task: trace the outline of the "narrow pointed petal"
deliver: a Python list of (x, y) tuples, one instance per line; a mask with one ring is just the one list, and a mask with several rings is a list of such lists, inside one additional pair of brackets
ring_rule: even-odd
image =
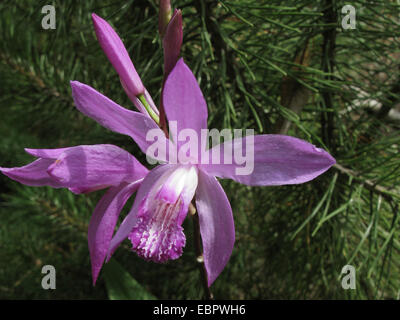
[(105, 259), (119, 215), (130, 196), (137, 190), (141, 183), (141, 180), (129, 184), (127, 183), (122, 183), (121, 185), (110, 188), (99, 201), (95, 208), (90, 221), (88, 229), (88, 242), (91, 260), (93, 285), (95, 285), (97, 279), (100, 271)]
[(114, 145), (95, 145), (87, 146), (84, 145), (70, 148), (62, 153), (47, 169), (48, 174), (61, 184), (76, 193), (81, 193), (88, 192), (104, 188), (110, 186), (116, 186), (123, 182), (133, 182), (142, 178), (147, 174), (148, 170), (138, 162), (136, 158), (126, 151)]
[[(211, 175), (217, 176), (221, 178), (229, 178), (244, 184), (254, 186), (267, 186), (305, 183), (315, 178), (326, 171), (335, 163), (335, 159), (327, 152), (301, 139), (283, 135), (257, 135), (250, 137), (235, 139), (216, 146), (207, 152), (208, 160), (210, 164), (202, 164), (201, 168)], [(211, 162), (214, 160), (212, 154), (218, 149), (221, 156), (219, 163)], [(247, 155), (240, 165), (234, 154)], [(233, 159), (230, 165), (224, 160), (228, 156)], [(237, 168), (248, 173), (238, 174)]]
[(167, 143), (165, 136), (154, 121), (146, 115), (126, 109), (120, 106), (107, 97), (98, 92), (89, 86), (76, 81), (71, 82), (72, 93), (76, 106), (82, 113), (98, 122), (103, 126), (115, 132), (130, 136), (136, 142), (144, 153), (153, 142), (151, 141), (146, 141), (146, 135), (149, 130), (155, 130), (160, 132), (159, 136), (165, 139), (164, 143)]
[(63, 187), (62, 183), (56, 180), (47, 173), (47, 168), (55, 161), (51, 159), (38, 159), (27, 165), (22, 167), (8, 168), (1, 168), (0, 166), (0, 171), (5, 175), (14, 180), (20, 183), (30, 186), (50, 186), (54, 188), (59, 188)]
[(136, 71), (127, 51), (122, 41), (118, 35), (113, 29), (105, 20), (93, 13), (92, 18), (97, 38), (104, 52), (126, 86), (126, 91), (135, 96), (144, 93), (144, 87), (139, 76)]
[(201, 235), (203, 247), (203, 256), (208, 278), (208, 287), (212, 284), (222, 271), (230, 258), (235, 240), (235, 233), (234, 224), (231, 207), (224, 190), (216, 179), (199, 170), (199, 182), (196, 194), (196, 205), (199, 217)]
[(180, 10), (175, 10), (175, 11), (166, 29), (165, 35), (163, 39), (164, 57), (164, 76), (167, 77), (170, 73), (176, 64), (179, 58), (183, 38), (182, 21), (182, 14)]
[(200, 129), (207, 129), (207, 106), (204, 98), (196, 79), (188, 66), (184, 63), (183, 59), (180, 59), (168, 77), (166, 81), (163, 93), (163, 102), (166, 115), (169, 122), (173, 121), (177, 121), (177, 131), (178, 133), (183, 129), (193, 129), (198, 135), (200, 138)]
[(108, 251), (107, 258), (107, 262), (111, 257), (111, 256), (122, 241), (126, 239), (132, 231), (138, 220), (139, 207), (142, 203), (148, 196), (153, 190), (155, 185), (159, 185), (165, 180), (169, 173), (175, 169), (175, 165), (160, 165), (149, 172), (147, 176), (144, 179), (139, 189), (137, 194), (132, 208), (121, 224), (118, 230), (112, 240)]

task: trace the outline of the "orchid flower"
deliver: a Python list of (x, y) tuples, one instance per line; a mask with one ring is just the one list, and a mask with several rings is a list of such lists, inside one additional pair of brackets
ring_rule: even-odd
[[(313, 179), (331, 167), (336, 162), (327, 152), (299, 139), (282, 135), (255, 135), (253, 140), (254, 154), (254, 169), (252, 174), (239, 176), (235, 170), (241, 166), (234, 161), (230, 164), (203, 164), (199, 162), (193, 164), (169, 162), (167, 158), (161, 159), (167, 162), (150, 171), (139, 188), (132, 209), (123, 221), (111, 242), (107, 259), (126, 237), (132, 242), (133, 249), (137, 254), (145, 259), (157, 262), (163, 262), (169, 259), (175, 259), (181, 255), (185, 240), (181, 225), (188, 211), (190, 203), (194, 199), (198, 211), (203, 249), (203, 256), (210, 286), (224, 268), (231, 254), (235, 238), (234, 222), (228, 198), (216, 178), (229, 178), (241, 183), (254, 186), (267, 186), (304, 183)], [(170, 125), (174, 120), (177, 124), (177, 132), (173, 134), (176, 145), (178, 151), (184, 145), (178, 143), (176, 138), (183, 129), (192, 129), (201, 137), (201, 130), (207, 128), (207, 106), (198, 83), (188, 66), (180, 59), (166, 80), (163, 95), (165, 112)], [(233, 148), (242, 148), (250, 143), (250, 139), (244, 136), (243, 141), (236, 141)], [(225, 142), (208, 150), (199, 150), (209, 156), (213, 153), (213, 149), (223, 149)]]
[[(204, 263), (207, 273), (208, 287), (212, 284), (225, 267), (231, 255), (235, 239), (234, 219), (229, 201), (217, 178), (229, 178), (243, 184), (254, 186), (269, 186), (304, 183), (313, 179), (330, 168), (336, 162), (327, 152), (299, 139), (281, 135), (259, 135), (234, 139), (230, 152), (242, 152), (245, 147), (251, 146), (254, 150), (254, 169), (251, 174), (243, 175), (236, 172), (242, 165), (234, 159), (230, 164), (206, 162), (193, 159), (188, 163), (175, 158), (168, 150), (176, 149), (178, 153), (187, 146), (177, 138), (188, 128), (200, 136), (203, 129), (207, 129), (208, 112), (206, 102), (194, 75), (182, 59), (176, 61), (176, 52), (171, 54), (171, 61), (162, 91), (163, 108), (170, 128), (176, 126), (169, 139), (160, 128), (157, 122), (157, 110), (151, 106), (149, 95), (142, 84), (120, 39), (112, 28), (102, 19), (93, 15), (97, 35), (103, 49), (119, 75), (123, 86), (128, 95), (142, 113), (131, 111), (120, 106), (91, 87), (76, 81), (71, 82), (72, 93), (76, 107), (83, 113), (112, 131), (130, 136), (147, 155), (154, 143), (146, 138), (149, 131), (158, 133), (158, 142), (169, 147), (152, 156), (162, 164), (149, 171), (127, 152), (115, 146), (107, 145), (83, 146), (59, 149), (25, 149), (38, 160), (20, 168), (0, 168), (5, 175), (24, 184), (35, 186), (47, 185), (56, 188), (66, 188), (76, 193), (88, 192), (108, 187), (108, 191), (96, 206), (89, 224), (88, 238), (92, 267), (93, 284), (95, 283), (105, 259), (109, 260), (122, 241), (129, 239), (135, 252), (144, 259), (156, 262), (162, 262), (179, 258), (182, 254), (186, 241), (182, 226), (192, 200), (196, 206), (200, 223)], [(137, 189), (137, 193), (132, 207), (113, 237), (117, 219), (127, 200)], [(228, 141), (208, 149), (202, 143), (197, 152), (210, 160), (214, 151), (223, 151)], [(172, 51), (164, 47), (166, 55)], [(167, 26), (164, 39), (169, 35)], [(179, 31), (179, 12), (177, 17)]]

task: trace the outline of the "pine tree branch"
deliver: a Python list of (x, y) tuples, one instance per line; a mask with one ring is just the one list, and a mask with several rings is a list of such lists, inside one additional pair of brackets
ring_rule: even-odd
[(71, 104), (72, 102), (71, 98), (65, 96), (56, 89), (47, 85), (39, 75), (30, 70), (26, 70), (22, 65), (18, 63), (5, 53), (0, 51), (0, 61), (3, 61), (7, 65), (18, 73), (25, 77), (29, 79), (29, 80), (33, 85), (35, 87), (41, 91), (47, 92), (49, 95), (54, 97), (66, 103)]
[(388, 97), (387, 101), (383, 102), (381, 107), (377, 114), (378, 118), (382, 119), (389, 115), (389, 114), (392, 109), (396, 104), (397, 101), (398, 103), (398, 97), (396, 96), (400, 94), (400, 82), (397, 82), (397, 83), (393, 85), (390, 91), (391, 95)]
[[(296, 80), (295, 78), (288, 76), (289, 77), (284, 77), (281, 86), (281, 104), (285, 107), (290, 110), (294, 113), (298, 115), (302, 110), (307, 103), (311, 94), (310, 90)], [(299, 65), (308, 66), (311, 54), (309, 48), (309, 40), (307, 37), (304, 47), (296, 53), (295, 58), (293, 62)], [(275, 124), (274, 132), (278, 134), (286, 135), (290, 128), (291, 124), (290, 120), (281, 115), (277, 120)], [(294, 67), (294, 71), (296, 71), (300, 68)]]
[(395, 198), (400, 199), (400, 195), (391, 191), (386, 188), (382, 186), (378, 185), (372, 181), (361, 176), (360, 175), (360, 174), (353, 170), (346, 168), (341, 165), (337, 163), (333, 166), (333, 167), (341, 173), (351, 177), (355, 180), (359, 182), (361, 184), (365, 186), (365, 188), (375, 193), (380, 195), (384, 198), (389, 201), (393, 201)]
[[(335, 68), (336, 33), (337, 12), (334, 0), (326, 0), (324, 3), (325, 7), (323, 14), (323, 22), (326, 24), (334, 24), (334, 25), (326, 28), (323, 32), (322, 57), (321, 61), (322, 69), (328, 75), (324, 78), (328, 81), (334, 81), (333, 72)], [(334, 150), (334, 142), (335, 140), (333, 136), (334, 126), (334, 113), (331, 111), (324, 111), (321, 115), (322, 140), (330, 149)], [(321, 93), (324, 106), (324, 109), (334, 109), (334, 103), (333, 94), (330, 89), (326, 88)]]

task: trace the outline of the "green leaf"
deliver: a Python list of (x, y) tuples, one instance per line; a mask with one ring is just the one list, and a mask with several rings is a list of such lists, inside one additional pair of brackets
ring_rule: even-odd
[(114, 259), (111, 259), (104, 267), (104, 275), (107, 292), (108, 296), (110, 300), (154, 300), (157, 298), (151, 294), (144, 288)]

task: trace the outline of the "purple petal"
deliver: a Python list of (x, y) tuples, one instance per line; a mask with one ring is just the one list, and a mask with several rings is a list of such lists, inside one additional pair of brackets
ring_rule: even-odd
[(88, 242), (91, 260), (93, 285), (95, 284), (104, 261), (107, 253), (114, 230), (120, 213), (129, 198), (137, 189), (140, 186), (141, 180), (130, 184), (124, 183), (115, 187), (111, 187), (104, 195), (98, 203), (95, 208), (90, 221), (88, 229)]
[(111, 186), (116, 186), (123, 182), (133, 182), (142, 178), (147, 174), (148, 170), (142, 165), (130, 154), (126, 151), (114, 145), (95, 145), (87, 146), (86, 145), (69, 148), (60, 155), (49, 167), (47, 171), (54, 179), (60, 182), (64, 186), (70, 188), (72, 192), (79, 193), (89, 192)]
[(130, 136), (139, 146), (144, 153), (152, 143), (152, 141), (146, 141), (146, 135), (149, 130), (156, 130), (160, 131), (160, 136), (164, 136), (165, 141), (167, 139), (154, 121), (147, 116), (137, 112), (131, 111), (120, 106), (107, 97), (98, 92), (89, 86), (76, 81), (71, 81), (72, 94), (77, 108), (83, 113), (95, 120), (103, 126), (113, 131)]
[(166, 115), (169, 122), (173, 121), (177, 121), (177, 130), (178, 134), (182, 129), (194, 129), (200, 138), (200, 130), (207, 128), (207, 106), (199, 86), (192, 72), (181, 58), (177, 63), (175, 67), (169, 75), (166, 81), (163, 93), (163, 102)]
[(33, 186), (50, 186), (54, 188), (60, 188), (64, 186), (48, 174), (46, 170), (55, 160), (49, 159), (38, 159), (33, 162), (27, 165), (22, 167), (8, 168), (1, 168), (0, 166), (0, 171), (5, 175), (14, 180), (26, 185)]
[(104, 52), (126, 86), (126, 91), (135, 96), (144, 93), (144, 87), (139, 76), (136, 71), (134, 66), (124, 45), (117, 33), (113, 29), (105, 20), (93, 13), (92, 18), (97, 38)]
[[(224, 178), (229, 178), (241, 183), (248, 185), (258, 185), (265, 186), (294, 184), (298, 184), (310, 181), (326, 171), (335, 163), (335, 159), (328, 153), (301, 139), (283, 135), (274, 135), (257, 135), (233, 140), (233, 144), (229, 141), (216, 146), (208, 151), (209, 162), (208, 166), (204, 164), (200, 167), (209, 174)], [(219, 149), (221, 155), (220, 164), (212, 164), (212, 155), (213, 149)], [(241, 164), (235, 159), (234, 152), (245, 156), (247, 151), (249, 158)], [(237, 169), (245, 167), (247, 162), (247, 170), (253, 169), (246, 174), (237, 174)], [(229, 155), (233, 158), (232, 164), (224, 164), (226, 156)], [(228, 151), (223, 152), (226, 146)]]
[(199, 217), (201, 237), (202, 237), (204, 263), (206, 268), (208, 279), (208, 287), (212, 284), (222, 271), (230, 258), (232, 252), (235, 239), (235, 230), (231, 207), (224, 190), (216, 179), (199, 170), (199, 181), (196, 193), (196, 204)]
[(147, 176), (144, 179), (139, 189), (137, 194), (132, 208), (129, 213), (123, 221), (115, 235), (111, 241), (107, 256), (107, 262), (111, 257), (111, 256), (119, 245), (124, 240), (128, 237), (131, 232), (137, 221), (138, 209), (142, 202), (153, 190), (155, 185), (159, 185), (166, 177), (169, 173), (173, 171), (176, 167), (175, 165), (160, 165), (149, 172)]
[(164, 57), (164, 74), (166, 78), (170, 73), (176, 64), (179, 58), (183, 38), (182, 23), (182, 14), (180, 10), (175, 10), (174, 14), (171, 19), (166, 29), (165, 35), (163, 39)]
[(33, 156), (38, 158), (51, 159), (57, 159), (61, 154), (71, 148), (69, 147), (65, 148), (51, 149), (35, 149), (25, 148), (24, 150), (29, 154)]

